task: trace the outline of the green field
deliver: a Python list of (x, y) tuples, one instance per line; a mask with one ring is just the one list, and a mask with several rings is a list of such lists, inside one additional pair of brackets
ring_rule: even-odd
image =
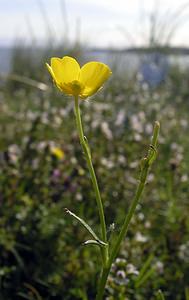
[[(99, 222), (95, 199), (84, 157), (82, 153), (76, 129), (73, 108), (73, 99), (62, 95), (53, 85), (42, 60), (39, 65), (33, 64), (22, 55), (22, 59), (13, 61), (13, 73), (35, 79), (38, 83), (12, 77), (3, 81), (0, 87), (0, 128), (1, 132), (0, 145), (0, 299), (60, 300), (95, 299), (96, 288), (100, 270), (98, 261), (99, 251), (96, 246), (83, 246), (83, 242), (90, 238), (85, 229), (64, 212), (66, 207), (84, 219), (99, 233)], [(111, 271), (106, 289), (105, 299), (114, 300), (148, 300), (163, 299), (157, 293), (161, 289), (166, 300), (189, 300), (189, 133), (189, 74), (175, 67), (170, 70), (166, 80), (158, 87), (151, 89), (147, 84), (141, 83), (135, 74), (129, 80), (126, 71), (121, 76), (115, 72), (102, 90), (90, 99), (81, 103), (81, 109), (85, 132), (88, 139), (105, 209), (106, 220), (109, 227), (108, 234), (112, 244), (119, 231), (136, 189), (140, 168), (140, 160), (146, 153), (152, 133), (154, 121), (158, 120), (161, 124), (157, 158), (150, 172), (145, 190), (119, 254)], [(62, 150), (64, 157), (58, 157), (52, 149)], [(42, 90), (39, 82), (45, 82), (49, 88)]]

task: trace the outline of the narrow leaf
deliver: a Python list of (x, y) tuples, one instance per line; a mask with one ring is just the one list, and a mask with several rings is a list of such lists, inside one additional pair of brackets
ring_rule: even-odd
[(157, 295), (157, 300), (165, 300), (165, 298), (162, 291), (160, 290), (158, 290)]
[[(136, 279), (135, 286), (138, 287), (150, 276), (148, 275), (151, 275), (151, 269), (152, 271), (151, 267), (149, 271), (149, 268), (154, 257), (154, 256), (152, 253), (145, 262), (142, 268), (139, 273), (138, 277)], [(150, 274), (147, 274), (149, 273), (150, 271)]]
[(20, 268), (23, 269), (25, 268), (24, 263), (21, 257), (15, 248), (14, 248), (10, 249), (10, 250), (14, 256)]
[(82, 224), (89, 233), (95, 240), (95, 242), (96, 240), (98, 244), (102, 246), (106, 246), (106, 243), (105, 243), (98, 238), (98, 237), (89, 225), (82, 219), (72, 212), (66, 208), (65, 210), (66, 212), (67, 213), (73, 217)]
[(136, 288), (139, 288), (141, 286), (151, 277), (155, 270), (152, 268), (150, 268), (149, 271), (146, 272), (140, 280), (141, 281), (137, 281), (137, 283), (135, 285)]
[(189, 287), (186, 287), (185, 290), (185, 300), (189, 300)]
[(106, 246), (107, 244), (101, 241), (93, 240), (87, 240), (87, 241), (82, 244), (85, 245), (93, 245), (102, 246)]

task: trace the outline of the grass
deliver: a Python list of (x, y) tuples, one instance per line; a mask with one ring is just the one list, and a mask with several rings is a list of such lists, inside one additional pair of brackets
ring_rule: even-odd
[[(84, 158), (81, 151), (75, 125), (72, 100), (62, 95), (52, 87), (42, 61), (41, 65), (32, 65), (32, 72), (27, 64), (20, 63), (22, 71), (17, 64), (14, 72), (45, 83), (50, 87), (44, 91), (25, 82), (7, 81), (1, 86), (0, 97), (1, 106), (0, 173), (1, 190), (0, 195), (1, 206), (0, 215), (0, 277), (1, 299), (66, 299), (94, 299), (99, 268), (97, 262), (98, 248), (91, 246), (83, 246), (83, 242), (89, 238), (85, 230), (65, 214), (64, 209), (66, 207), (87, 221), (98, 232), (98, 220), (95, 203)], [(188, 199), (189, 191), (188, 180), (189, 176), (188, 129), (189, 92), (188, 87), (189, 75), (176, 68), (171, 70), (166, 81), (156, 88), (151, 89), (145, 84), (141, 84), (134, 75), (129, 81), (115, 74), (103, 90), (91, 99), (81, 104), (85, 131), (90, 143), (95, 167), (105, 207), (106, 218), (109, 225), (108, 234), (112, 241), (119, 230), (135, 190), (140, 168), (140, 160), (146, 152), (154, 121), (159, 120), (161, 124), (161, 133), (157, 160), (150, 173), (142, 201), (138, 207), (127, 237), (122, 246), (120, 254), (111, 271), (106, 291), (106, 299), (129, 299), (133, 300), (154, 299), (182, 300), (188, 298), (189, 258), (189, 242)], [(53, 146), (59, 147), (65, 155), (62, 161), (52, 153)]]

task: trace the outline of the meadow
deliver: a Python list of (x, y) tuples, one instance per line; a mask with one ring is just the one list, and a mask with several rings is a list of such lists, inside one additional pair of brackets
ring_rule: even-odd
[[(53, 85), (44, 64), (49, 56), (46, 52), (44, 57), (33, 61), (28, 53), (15, 52), (12, 63), (12, 76), (1, 80), (0, 89), (1, 114), (0, 119), (0, 186), (0, 299), (62, 300), (94, 299), (100, 268), (98, 263), (99, 249), (93, 246), (83, 246), (83, 242), (89, 238), (87, 232), (74, 220), (65, 213), (65, 207), (86, 220), (98, 233), (99, 225), (97, 209), (88, 173), (76, 130), (72, 99), (60, 93)], [(127, 69), (120, 74), (115, 71), (103, 89), (90, 99), (81, 103), (82, 116), (86, 135), (90, 144), (94, 164), (104, 204), (109, 238), (113, 241), (119, 230), (136, 189), (140, 168), (140, 160), (146, 153), (152, 133), (154, 121), (158, 120), (161, 125), (157, 158), (150, 172), (143, 196), (132, 220), (127, 237), (122, 244), (121, 250), (111, 270), (104, 299), (111, 300), (161, 300), (160, 289), (167, 300), (189, 300), (189, 221), (188, 217), (189, 207), (189, 168), (189, 73), (176, 66), (170, 69), (165, 81), (153, 88), (148, 86), (137, 73), (128, 77)], [(85, 59), (80, 51), (73, 50), (69, 53), (84, 63)]]

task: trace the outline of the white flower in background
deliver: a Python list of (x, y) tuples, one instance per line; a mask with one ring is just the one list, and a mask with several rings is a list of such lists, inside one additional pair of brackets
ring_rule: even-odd
[(157, 261), (155, 265), (155, 268), (158, 273), (161, 274), (164, 272), (164, 265), (161, 261)]
[(113, 139), (113, 135), (111, 129), (110, 131), (109, 124), (106, 122), (102, 122), (101, 125), (101, 129), (103, 133), (108, 140), (112, 140)]
[(185, 262), (185, 263), (189, 263), (189, 241), (188, 241), (184, 244), (180, 245), (179, 249), (178, 250), (178, 254), (179, 258)]
[(138, 242), (144, 243), (148, 241), (148, 237), (147, 237), (143, 235), (139, 232), (137, 232), (135, 236), (135, 240)]
[(139, 273), (135, 266), (133, 264), (129, 263), (129, 265), (128, 263), (126, 268), (127, 274), (131, 274), (138, 275)]

